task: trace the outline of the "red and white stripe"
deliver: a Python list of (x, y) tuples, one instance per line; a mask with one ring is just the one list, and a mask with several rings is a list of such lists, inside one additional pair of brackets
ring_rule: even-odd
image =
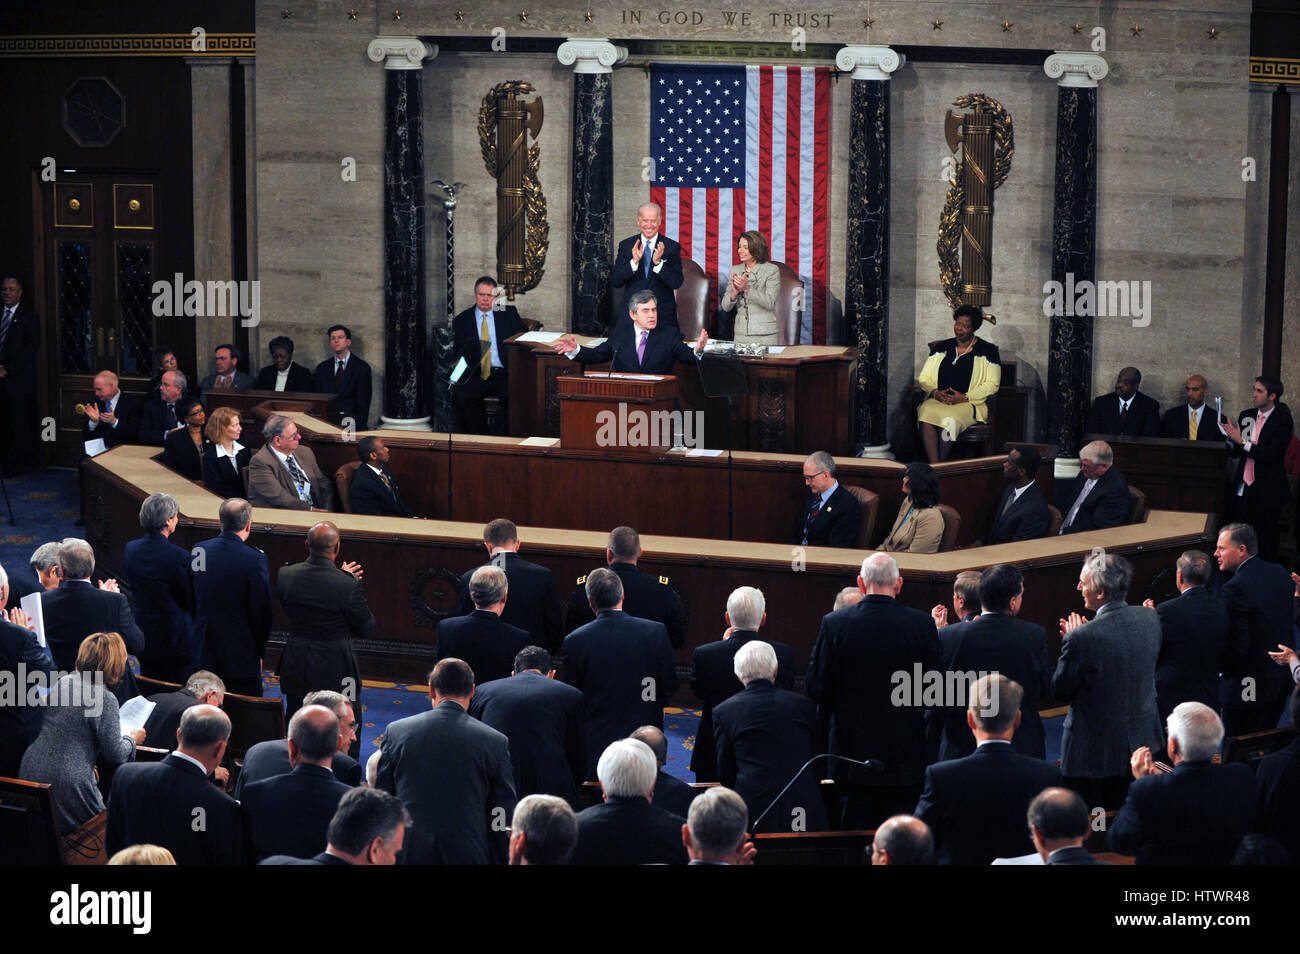
[(828, 68), (752, 66), (746, 68), (747, 85), (745, 130), (746, 182), (744, 189), (651, 187), (650, 198), (664, 209), (663, 233), (681, 243), (684, 256), (695, 260), (713, 280), (709, 308), (714, 311), (732, 265), (737, 262), (736, 245), (742, 231), (757, 230), (768, 239), (771, 260), (785, 262), (805, 283), (801, 342), (824, 343), (826, 339), (829, 153), (830, 143), (830, 77)]

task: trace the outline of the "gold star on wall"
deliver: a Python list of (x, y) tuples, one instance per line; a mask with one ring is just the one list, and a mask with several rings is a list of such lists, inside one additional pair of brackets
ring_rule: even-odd
[(282, 19), (287, 20), (292, 18), (292, 12), (286, 9), (281, 11), (281, 15)]
[(526, 11), (521, 11), (519, 15), (520, 22), (527, 23), (528, 21), (528, 15)]
[(459, 22), (464, 21), (464, 15), (463, 11), (458, 10), (455, 14), (455, 20)]
[(868, 16), (862, 20), (864, 29), (870, 30), (876, 21), (876, 19)]
[(1002, 24), (1001, 23), (1002, 32), (1011, 32), (1013, 25), (1010, 21), (1004, 20)]
[(393, 21), (400, 21), (402, 18), (402, 12), (398, 9), (394, 9), (392, 16)]
[(1143, 31), (1143, 28), (1135, 24), (1131, 29), (1132, 36), (1136, 37), (1140, 37)]
[(944, 22), (937, 18), (931, 22), (932, 28), (935, 30), (941, 30), (942, 24)]
[(1077, 35), (1082, 32), (1082, 24), (1077, 22), (1072, 26), (1072, 34)]
[(593, 14), (589, 8), (584, 15), (584, 21), (588, 23), (593, 22)]
[(1217, 28), (1211, 27), (1207, 32), (1207, 36), (1212, 40), (1217, 40), (1219, 32)]
[(354, 21), (358, 19), (358, 12), (354, 9), (352, 9), (347, 12), (347, 18)]

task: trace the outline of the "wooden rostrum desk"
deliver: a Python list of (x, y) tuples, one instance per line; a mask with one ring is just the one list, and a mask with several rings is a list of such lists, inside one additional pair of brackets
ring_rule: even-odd
[[(457, 451), (457, 522), (331, 514), (342, 534), (342, 559), (362, 563), (368, 602), (378, 621), (371, 637), (356, 644), (363, 674), (368, 677), (420, 681), (433, 663), (437, 621), (457, 613), (457, 577), (484, 562), (481, 532), (485, 520), (506, 515), (519, 524), (524, 557), (552, 568), (565, 606), (577, 577), (602, 564), (613, 509), (596, 519), (586, 516), (601, 508), (634, 507), (633, 519), (620, 520), (642, 531), (643, 569), (670, 578), (687, 611), (687, 642), (675, 658), (684, 672), (695, 646), (721, 638), (726, 596), (741, 584), (759, 587), (767, 597), (766, 633), (795, 647), (797, 673), (803, 674), (822, 618), (843, 586), (854, 585), (864, 552), (829, 548), (793, 548), (782, 541), (800, 499), (799, 457), (751, 455), (737, 463), (737, 516), (746, 515), (745, 527), (769, 528), (766, 542), (726, 541), (716, 530), (725, 517), (725, 459), (688, 459), (670, 454), (644, 461), (640, 470), (544, 448), (521, 447), (509, 438), (479, 438)], [(1139, 600), (1155, 574), (1171, 566), (1183, 549), (1205, 546), (1216, 528), (1212, 516), (1156, 510), (1144, 524), (1014, 544), (929, 555), (897, 555), (904, 579), (901, 602), (922, 610), (950, 601), (953, 577), (960, 571), (1014, 561), (1026, 574), (1022, 617), (1046, 626), (1054, 659), (1059, 650), (1056, 619), (1082, 606), (1074, 589), (1081, 561), (1095, 546), (1126, 555), (1137, 569), (1130, 599)], [(105, 570), (122, 577), (124, 544), (140, 535), (137, 509), (148, 493), (167, 492), (178, 500), (182, 517), (172, 541), (187, 548), (218, 533), (218, 496), (164, 467), (157, 447), (123, 446), (84, 462), (86, 534)], [(417, 507), (446, 498), (439, 436), (377, 430), (394, 448), (392, 462), (407, 498)], [(251, 543), (267, 552), (273, 582), (279, 567), (306, 559), (305, 533), (323, 515), (255, 507)], [(333, 427), (295, 414), (326, 472), (356, 454)], [(896, 485), (903, 469), (888, 462), (846, 461), (841, 478)], [(992, 483), (967, 463), (940, 467), (945, 492), (968, 483)], [(277, 602), (268, 668), (275, 666), (288, 623)], [(708, 531), (684, 536), (650, 528), (654, 515)], [(991, 457), (982, 464), (991, 476), (1000, 459)], [(779, 496), (765, 497), (762, 489), (780, 486)], [(572, 475), (585, 472), (589, 478), (575, 486)], [(687, 681), (677, 701), (690, 700)]]

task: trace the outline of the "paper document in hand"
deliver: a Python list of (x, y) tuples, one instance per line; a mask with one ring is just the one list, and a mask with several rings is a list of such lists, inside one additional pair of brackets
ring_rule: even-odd
[(41, 592), (27, 594), (20, 601), (20, 607), (32, 623), (32, 628), (36, 635), (41, 647), (47, 646), (43, 625), (43, 613), (41, 601)]
[(119, 719), (122, 732), (128, 733), (137, 729), (143, 729), (146, 721), (157, 704), (141, 696), (134, 696), (119, 708)]

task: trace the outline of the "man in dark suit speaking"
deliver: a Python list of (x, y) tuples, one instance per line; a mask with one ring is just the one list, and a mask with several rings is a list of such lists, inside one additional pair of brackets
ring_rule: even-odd
[(810, 493), (790, 537), (790, 542), (798, 545), (849, 548), (857, 546), (861, 526), (862, 514), (857, 499), (835, 479), (835, 459), (826, 451), (818, 451), (809, 456), (803, 464), (803, 480)]
[(1064, 518), (1059, 532), (1063, 534), (1116, 527), (1127, 523), (1131, 507), (1127, 482), (1113, 465), (1113, 453), (1109, 445), (1102, 441), (1093, 441), (1080, 450), (1080, 473), (1069, 485), (1059, 500)]
[(675, 292), (684, 283), (680, 244), (659, 233), (663, 213), (656, 203), (645, 203), (638, 209), (637, 222), (639, 233), (622, 241), (617, 250), (610, 278), (615, 300), (621, 301), (622, 307), (614, 316), (614, 328), (630, 324), (623, 317), (634, 294), (644, 290), (651, 292), (657, 301), (661, 323), (675, 334), (679, 334)]
[(676, 324), (667, 327), (660, 324), (655, 297), (648, 289), (633, 293), (628, 302), (630, 322), (620, 323), (603, 343), (594, 348), (583, 347), (571, 338), (561, 338), (553, 344), (555, 351), (583, 364), (611, 362), (611, 370), (615, 372), (666, 374), (672, 372), (674, 361), (694, 362), (702, 354), (708, 338), (707, 331), (702, 328), (694, 351), (683, 342)]
[(494, 395), (500, 402), (501, 408), (494, 433), (505, 435), (509, 429), (508, 405), (509, 391), (509, 350), (504, 343), (508, 338), (527, 329), (515, 306), (496, 307), (496, 281), (490, 276), (482, 276), (475, 282), (475, 306), (456, 315), (453, 324), (457, 353), (474, 341), (480, 342), (479, 364), (464, 375), (455, 388), (454, 398), (458, 414), (458, 425), (462, 433), (489, 433), (484, 410), (484, 398)]
[(40, 323), (38, 315), (32, 307), (22, 302), (22, 285), (15, 277), (7, 276), (0, 283), (0, 407), (0, 452), (3, 456), (3, 472), (8, 476), (39, 467), (38, 420), (36, 407), (37, 389), (37, 359), (40, 348)]
[(1134, 367), (1126, 367), (1119, 372), (1114, 393), (1097, 398), (1093, 403), (1086, 420), (1085, 433), (1140, 437), (1156, 437), (1160, 433), (1159, 403), (1138, 390), (1142, 373)]

